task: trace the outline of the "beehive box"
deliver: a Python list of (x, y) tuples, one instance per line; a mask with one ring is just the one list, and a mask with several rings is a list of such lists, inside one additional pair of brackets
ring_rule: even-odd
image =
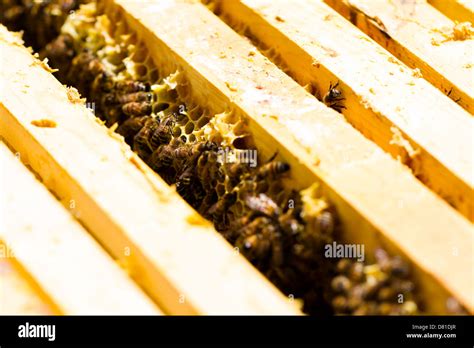
[[(162, 0), (46, 1), (2, 0), (0, 38), (2, 200), (0, 239), (0, 313), (77, 314), (304, 314), (317, 315), (460, 314), (473, 312), (473, 101), (473, 29), (464, 2), (317, 0), (280, 1), (214, 0), (210, 1)], [(25, 44), (20, 35), (6, 29), (24, 31)]]

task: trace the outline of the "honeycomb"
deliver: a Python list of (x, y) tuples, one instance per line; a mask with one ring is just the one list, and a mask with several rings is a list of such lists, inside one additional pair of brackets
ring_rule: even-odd
[[(94, 106), (95, 113), (107, 126), (119, 133), (137, 154), (168, 183), (175, 186), (178, 193), (203, 216), (213, 222), (216, 229), (280, 289), (293, 298), (301, 299), (303, 310), (310, 314), (320, 315), (343, 314), (415, 314), (421, 310), (407, 264), (397, 256), (392, 258), (381, 249), (376, 252), (374, 264), (346, 259), (340, 260), (324, 257), (324, 246), (339, 239), (342, 228), (338, 221), (335, 209), (322, 195), (317, 184), (301, 191), (293, 190), (285, 184), (285, 178), (290, 175), (291, 169), (287, 163), (276, 158), (277, 154), (264, 162), (259, 154), (256, 166), (227, 158), (227, 154), (240, 155), (258, 154), (245, 120), (228, 109), (216, 114), (195, 102), (185, 74), (169, 60), (151, 55), (146, 44), (128, 24), (120, 12), (103, 8), (94, 1), (52, 1), (39, 6), (28, 1), (1, 0), (0, 6), (3, 13), (14, 13), (1, 19), (16, 18), (14, 27), (25, 30), (40, 50), (41, 57), (48, 57), (52, 66), (60, 70), (55, 74), (62, 83), (76, 87)], [(47, 20), (52, 12), (57, 14), (56, 21)]]

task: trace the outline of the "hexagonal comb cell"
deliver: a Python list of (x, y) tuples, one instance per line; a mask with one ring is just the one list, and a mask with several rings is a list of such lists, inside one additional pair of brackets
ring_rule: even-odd
[[(177, 192), (202, 215), (213, 222), (216, 229), (285, 293), (302, 299), (307, 313), (376, 314), (413, 314), (418, 310), (406, 266), (382, 254), (373, 266), (348, 261), (346, 266), (324, 256), (324, 247), (336, 239), (340, 228), (335, 211), (314, 186), (302, 191), (294, 191), (284, 182), (291, 169), (287, 163), (273, 157), (264, 162), (253, 142), (252, 135), (243, 116), (231, 109), (214, 113), (194, 99), (190, 82), (185, 75), (165, 53), (159, 57), (151, 56), (146, 44), (127, 22), (122, 13), (112, 8), (103, 9), (93, 1), (83, 1), (83, 5), (68, 16), (64, 15), (59, 23), (49, 23), (46, 19), (51, 7), (35, 5), (28, 7), (19, 0), (17, 11), (37, 11), (36, 21), (25, 21), (22, 28), (41, 46), (41, 55), (49, 58), (52, 66), (60, 68), (57, 77), (64, 83), (75, 86), (91, 102), (95, 103), (96, 116), (104, 120), (106, 125), (115, 129), (141, 158), (170, 184), (176, 185)], [(401, 292), (408, 301), (401, 306), (391, 294)], [(47, 44), (42, 33), (48, 30), (53, 34)], [(9, 1), (1, 0), (2, 7), (14, 8)], [(42, 32), (34, 32), (41, 26)]]

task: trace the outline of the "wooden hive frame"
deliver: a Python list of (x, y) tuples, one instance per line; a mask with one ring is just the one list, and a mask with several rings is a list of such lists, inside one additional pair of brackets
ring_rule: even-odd
[[(399, 0), (394, 1), (340, 0), (324, 0), (385, 48), (412, 68), (419, 68), (424, 78), (442, 91), (472, 114), (474, 113), (474, 91), (472, 87), (472, 79), (473, 75), (472, 52), (474, 48), (473, 29), (465, 26), (457, 27), (454, 22), (432, 7), (424, 0), (409, 1), (405, 3)], [(459, 32), (455, 33), (456, 27)]]
[[(0, 315), (56, 315), (61, 312), (57, 307), (38, 285), (31, 278), (21, 265), (13, 258), (3, 255), (0, 259)], [(5, 251), (8, 250), (7, 246), (1, 241), (0, 248)]]
[[(0, 231), (0, 241), (5, 258), (1, 258), (7, 275), (17, 279), (15, 287), (6, 287), (6, 293), (0, 296), (9, 305), (0, 305), (0, 313), (15, 314), (14, 310), (18, 305), (27, 312), (81, 314), (131, 314), (154, 315), (162, 313), (127, 275), (91, 237), (73, 217), (34, 177), (9, 150), (6, 145), (0, 142), (0, 169), (1, 203), (3, 216)], [(26, 297), (21, 294), (31, 292), (37, 295), (25, 303)], [(16, 293), (15, 288), (21, 290)]]
[[(472, 224), (426, 188), (402, 165), (390, 157), (346, 123), (339, 114), (320, 103), (256, 51), (251, 45), (230, 29), (201, 4), (184, 1), (105, 1), (108, 13), (119, 13), (141, 36), (165, 74), (179, 69), (191, 86), (192, 98), (215, 112), (232, 111), (245, 118), (263, 156), (269, 158), (276, 150), (292, 167), (293, 179), (290, 184), (300, 189), (320, 181), (324, 192), (337, 208), (346, 232), (343, 237), (345, 241), (364, 243), (370, 252), (380, 243), (391, 251), (405, 256), (414, 266), (421, 294), (429, 299), (427, 311), (442, 314), (446, 297), (454, 296), (473, 312), (472, 285), (469, 276), (473, 269), (463, 261), (472, 258)], [(123, 142), (94, 121), (93, 116), (83, 107), (68, 100), (66, 92), (14, 39), (1, 41), (2, 50), (9, 53), (1, 59), (12, 68), (1, 77), (13, 87), (2, 97), (1, 118), (4, 123), (2, 135), (18, 151), (25, 154), (23, 158), (42, 178), (45, 184), (65, 202), (77, 201), (76, 217), (107, 247), (108, 251), (125, 262), (133, 278), (144, 287), (161, 308), (170, 313), (299, 313), (294, 307), (224, 242), (222, 238), (132, 153)], [(120, 187), (129, 187), (122, 199), (137, 203), (137, 211), (123, 214), (122, 204), (103, 183), (111, 182)], [(55, 129), (33, 127), (30, 122), (46, 116), (72, 136), (66, 136)], [(84, 149), (78, 159), (68, 157), (72, 148)], [(196, 32), (194, 40), (185, 40), (189, 31)], [(131, 248), (131, 256), (124, 257), (124, 247)], [(151, 226), (162, 226), (164, 231), (150, 231)], [(412, 213), (419, 205), (425, 208), (418, 214)], [(27, 108), (22, 102), (27, 100), (35, 106)], [(171, 230), (169, 219), (173, 224), (173, 235), (165, 232)], [(88, 163), (94, 171), (83, 170)], [(163, 19), (173, 17), (172, 25)], [(226, 268), (219, 268), (216, 263), (224, 263)], [(56, 94), (44, 93), (45, 87)]]
[(474, 217), (474, 209), (471, 198), (474, 187), (471, 159), (474, 155), (472, 147), (466, 146), (470, 141), (474, 124), (470, 115), (445, 97), (413, 71), (388, 53), (354, 27), (326, 4), (318, 0), (293, 2), (291, 12), (286, 1), (213, 1), (222, 18), (267, 49), (266, 54), (278, 64), (303, 86), (308, 86), (321, 100), (331, 84), (338, 84), (345, 98), (341, 111), (351, 123), (367, 137), (375, 142), (394, 157), (399, 158), (412, 169), (415, 175), (472, 221)]
[(461, 22), (468, 21), (474, 24), (474, 2), (467, 0), (428, 0), (429, 3), (447, 16), (453, 20)]

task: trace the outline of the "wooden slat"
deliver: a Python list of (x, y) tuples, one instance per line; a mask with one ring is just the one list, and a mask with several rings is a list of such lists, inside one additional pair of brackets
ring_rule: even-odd
[[(312, 86), (313, 92), (321, 97), (325, 95), (331, 83), (339, 82), (339, 87), (346, 99), (342, 103), (346, 108), (341, 111), (351, 123), (365, 135), (391, 154), (395, 158), (401, 158), (420, 179), (472, 221), (474, 220), (473, 191), (474, 186), (473, 167), (474, 149), (471, 145), (474, 128), (474, 121), (471, 116), (423, 79), (415, 77), (413, 71), (383, 49), (320, 0), (287, 2), (283, 0), (275, 1), (268, 0), (248, 1), (216, 1), (221, 18), (233, 26), (245, 32), (263, 47), (272, 47), (271, 53), (276, 54), (281, 65), (299, 84)], [(404, 146), (400, 141), (394, 141), (399, 131), (409, 144)]]
[[(175, 314), (239, 314), (299, 314), (299, 310), (245, 260), (241, 255), (237, 254), (217, 232), (181, 199), (177, 193), (155, 174), (135, 155), (119, 136), (114, 134), (98, 122), (92, 112), (79, 103), (69, 100), (67, 91), (17, 40), (3, 28), (0, 37), (0, 65), (9, 68), (0, 70), (0, 78), (6, 88), (2, 90), (0, 109), (0, 134), (22, 155), (22, 159), (40, 175), (46, 185), (68, 206), (74, 201), (74, 214), (114, 256), (119, 259), (134, 279), (145, 288), (166, 312)], [(36, 127), (32, 122), (42, 119), (54, 120), (55, 128)]]
[(438, 88), (471, 113), (474, 114), (474, 57), (472, 53), (474, 49), (474, 40), (456, 40), (450, 39), (455, 23), (428, 4), (423, 0), (412, 0), (408, 1), (396, 0), (324, 0), (380, 44), (409, 66), (413, 68), (419, 68), (424, 78)]
[(0, 241), (0, 248), (1, 252), (0, 263), (0, 315), (54, 315), (61, 314), (59, 309), (44, 293), (41, 289), (31, 278), (14, 258), (10, 254), (15, 252), (4, 244)]
[(473, 258), (472, 241), (472, 225), (457, 212), (425, 187), (401, 164), (386, 154), (347, 123), (341, 115), (321, 103), (265, 58), (248, 42), (228, 27), (200, 3), (185, 1), (106, 1), (108, 13), (115, 13), (117, 6), (124, 15), (128, 23), (147, 43), (153, 57), (165, 75), (179, 68), (188, 84), (188, 90), (197, 103), (216, 112), (231, 110), (246, 118), (260, 152), (264, 157), (274, 154), (275, 150), (292, 166), (292, 180), (289, 185), (295, 189), (305, 187), (314, 182), (321, 180), (323, 191), (337, 208), (344, 227), (344, 240), (364, 244), (368, 254), (380, 243), (396, 253), (400, 253), (413, 262), (422, 297), (428, 299), (428, 312), (443, 313), (446, 297), (450, 292), (472, 311), (474, 306), (471, 276), (474, 267), (464, 261)]
[(474, 1), (470, 0), (427, 0), (431, 5), (435, 7), (441, 12), (451, 19), (457, 21), (461, 22), (468, 21), (474, 24)]
[(15, 259), (20, 263), (62, 313), (69, 314), (136, 314), (149, 315), (161, 313), (148, 297), (106, 253), (88, 233), (54, 197), (15, 157), (4, 144), (0, 142), (0, 178), (2, 215), (0, 237), (14, 252)]

